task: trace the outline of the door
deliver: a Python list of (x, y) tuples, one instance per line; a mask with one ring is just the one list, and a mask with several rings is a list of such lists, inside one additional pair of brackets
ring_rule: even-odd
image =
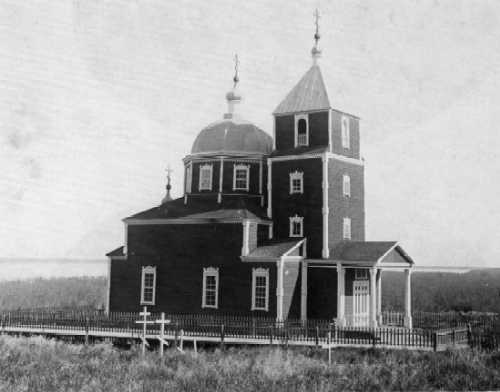
[(353, 325), (360, 327), (365, 327), (369, 326), (369, 301), (370, 297), (369, 290), (369, 280), (353, 280)]

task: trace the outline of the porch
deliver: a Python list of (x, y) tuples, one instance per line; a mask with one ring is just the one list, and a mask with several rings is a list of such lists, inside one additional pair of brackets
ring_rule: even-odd
[[(403, 250), (397, 242), (358, 242), (350, 241), (341, 243), (331, 250), (331, 257), (327, 259), (302, 259), (302, 266), (301, 319), (306, 320), (311, 312), (308, 312), (308, 272), (312, 269), (332, 269), (336, 270), (336, 294), (330, 293), (336, 296), (336, 312), (335, 323), (339, 328), (352, 327), (376, 328), (387, 326), (388, 319), (383, 317), (382, 308), (382, 276), (384, 270), (404, 270), (404, 312), (402, 318), (398, 319), (397, 325), (412, 329), (413, 325), (411, 303), (411, 273), (414, 262)], [(396, 326), (393, 319), (390, 325)]]

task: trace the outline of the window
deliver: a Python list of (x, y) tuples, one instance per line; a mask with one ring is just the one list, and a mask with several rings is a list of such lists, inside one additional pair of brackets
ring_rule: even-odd
[(348, 149), (350, 148), (350, 127), (349, 118), (346, 116), (342, 116), (341, 119), (341, 129), (342, 143), (342, 147)]
[(356, 268), (355, 271), (355, 280), (365, 280), (369, 279), (368, 269), (364, 268)]
[(302, 237), (303, 235), (303, 217), (300, 217), (296, 215), (294, 217), (290, 217), (289, 220), (290, 224), (289, 231), (289, 236), (292, 237)]
[(249, 165), (235, 164), (233, 172), (233, 190), (240, 190), (249, 191), (249, 171), (250, 167)]
[(186, 170), (186, 193), (191, 193), (192, 185), (192, 165), (191, 163), (187, 165)]
[(351, 219), (346, 217), (343, 220), (343, 239), (346, 240), (350, 240), (351, 238)]
[(295, 147), (302, 146), (308, 146), (309, 137), (308, 136), (308, 117), (307, 113), (302, 115), (295, 115)]
[(344, 174), (343, 177), (343, 195), (346, 197), (350, 197), (351, 195), (351, 191), (350, 176), (346, 174)]
[(218, 283), (219, 277), (218, 268), (209, 267), (203, 269), (203, 282), (202, 305), (203, 308), (218, 308)]
[(303, 192), (303, 172), (300, 172), (296, 171), (294, 172), (289, 174), (290, 178), (290, 194), (300, 193), (301, 195)]
[(200, 166), (199, 173), (199, 189), (200, 191), (205, 190), (212, 190), (212, 165), (210, 164), (205, 164)]
[(142, 266), (141, 289), (141, 305), (154, 305), (155, 303), (156, 274), (156, 267), (152, 266)]
[(252, 272), (252, 305), (251, 310), (261, 310), (268, 311), (269, 299), (269, 269), (259, 268), (254, 268)]

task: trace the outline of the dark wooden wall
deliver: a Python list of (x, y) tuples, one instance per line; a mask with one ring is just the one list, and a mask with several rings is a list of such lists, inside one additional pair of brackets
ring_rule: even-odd
[[(273, 219), (274, 223), (273, 230), (275, 238), (282, 239), (289, 238), (289, 218), (296, 215), (304, 217), (304, 234), (307, 238), (307, 247), (308, 257), (321, 257), (322, 243), (322, 162), (320, 158), (298, 160), (273, 162), (272, 167), (272, 198)], [(304, 172), (304, 194), (290, 194), (289, 173), (296, 170)]]
[[(128, 260), (117, 260), (112, 262), (110, 307), (110, 311), (137, 311), (140, 307), (141, 267), (149, 264), (157, 267), (156, 305), (149, 308), (153, 311), (162, 311), (172, 313), (201, 313), (250, 315), (272, 317), (276, 317), (276, 263), (245, 263), (240, 260), (243, 234), (241, 224), (217, 224), (189, 225), (130, 225), (128, 235)], [(270, 280), (269, 312), (251, 310), (251, 298), (252, 268), (269, 268)], [(202, 309), (202, 302), (203, 267), (219, 267), (219, 309)]]

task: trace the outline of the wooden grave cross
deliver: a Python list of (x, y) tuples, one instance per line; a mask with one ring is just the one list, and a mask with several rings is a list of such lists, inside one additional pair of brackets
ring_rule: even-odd
[(165, 319), (165, 314), (163, 311), (161, 314), (161, 318), (158, 320), (156, 320), (156, 323), (160, 324), (160, 335), (158, 338), (160, 342), (160, 356), (163, 357), (164, 351), (164, 346), (168, 347), (168, 343), (165, 339), (165, 324), (170, 324), (171, 320)]
[(149, 345), (146, 339), (147, 329), (147, 324), (154, 324), (155, 322), (156, 321), (151, 321), (146, 318), (151, 315), (151, 313), (147, 311), (147, 307), (145, 306), (144, 305), (143, 309), (144, 310), (138, 314), (144, 318), (141, 320), (136, 321), (137, 324), (143, 324), (143, 333), (141, 338), (142, 342), (142, 354), (143, 358), (145, 356), (146, 346), (146, 345), (150, 346)]

